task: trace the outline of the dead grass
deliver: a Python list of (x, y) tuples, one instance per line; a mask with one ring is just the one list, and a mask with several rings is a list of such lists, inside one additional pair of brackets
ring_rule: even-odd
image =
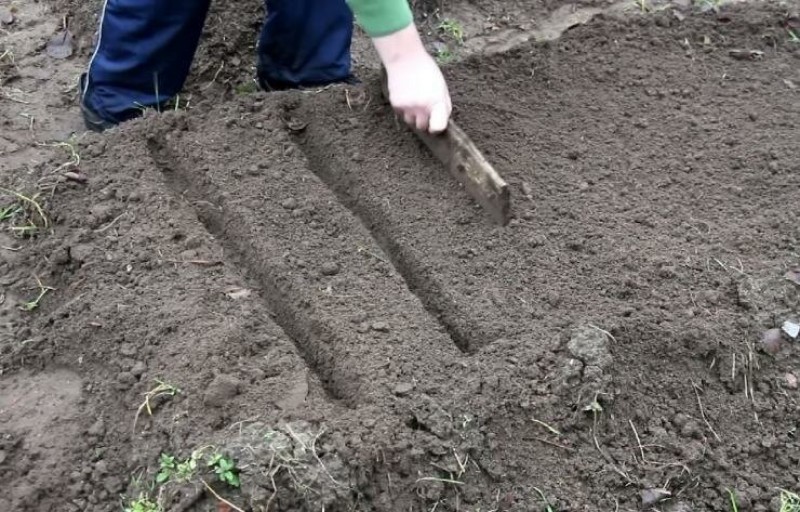
[(33, 236), (50, 228), (51, 224), (41, 203), (41, 196), (39, 192), (29, 195), (4, 187), (0, 187), (0, 194), (10, 197), (10, 201), (0, 206), (0, 222), (9, 224), (11, 231), (19, 236)]

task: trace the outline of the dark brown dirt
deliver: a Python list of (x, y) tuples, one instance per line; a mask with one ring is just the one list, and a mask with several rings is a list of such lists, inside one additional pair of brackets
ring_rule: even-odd
[[(603, 16), (549, 44), (528, 45), (507, 54), (473, 58), (447, 69), (459, 120), (513, 188), (514, 218), (506, 229), (494, 226), (404, 128), (393, 120), (371, 74), (363, 87), (334, 87), (321, 92), (239, 95), (227, 102), (209, 94), (204, 109), (150, 116), (102, 136), (84, 136), (78, 144), (88, 184), (60, 180), (43, 200), (54, 228), (31, 241), (1, 234), (0, 477), (9, 490), (0, 495), (0, 510), (117, 510), (145, 492), (168, 510), (219, 510), (200, 478), (244, 510), (545, 510), (544, 494), (556, 511), (639, 510), (662, 487), (671, 494), (656, 510), (729, 511), (732, 492), (739, 510), (777, 511), (778, 488), (800, 490), (798, 344), (786, 339), (777, 355), (766, 354), (759, 345), (761, 334), (800, 314), (798, 287), (783, 276), (798, 265), (796, 217), (800, 161), (796, 153), (800, 46), (788, 41), (779, 7), (726, 8), (721, 15), (690, 15), (681, 21), (670, 11), (626, 20)], [(183, 459), (208, 446), (235, 459), (243, 485), (235, 490), (204, 470), (187, 481), (153, 485), (161, 453)], [(52, 289), (33, 313), (16, 306), (36, 296), (35, 276)], [(141, 405), (160, 380), (180, 390), (152, 399), (152, 415)], [(731, 50), (759, 51), (753, 59), (735, 58)], [(27, 178), (18, 174), (7, 184), (21, 190)]]

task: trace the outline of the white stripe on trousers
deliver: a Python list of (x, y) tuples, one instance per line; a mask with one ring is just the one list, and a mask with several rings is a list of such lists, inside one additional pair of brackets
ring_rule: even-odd
[(91, 58), (90, 58), (87, 69), (85, 85), (81, 95), (83, 101), (88, 91), (92, 65), (99, 51), (100, 45), (102, 42), (103, 26), (108, 3), (108, 0), (104, 0), (99, 22), (98, 37), (96, 46)]

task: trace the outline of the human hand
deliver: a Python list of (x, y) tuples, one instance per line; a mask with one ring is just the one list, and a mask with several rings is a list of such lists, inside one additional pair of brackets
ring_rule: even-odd
[(389, 97), (390, 102), (397, 113), (402, 116), (405, 122), (419, 130), (438, 134), (447, 128), (452, 109), (451, 100), (446, 82), (439, 67), (431, 56), (425, 50), (415, 27), (413, 25), (391, 35), (373, 39), (373, 41), (387, 72)]

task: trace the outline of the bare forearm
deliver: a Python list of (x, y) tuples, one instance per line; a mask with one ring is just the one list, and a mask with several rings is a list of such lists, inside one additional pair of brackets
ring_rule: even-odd
[(390, 100), (396, 112), (410, 125), (417, 129), (437, 133), (446, 129), (452, 107), (447, 85), (437, 64), (428, 53), (415, 26), (406, 0), (348, 0), (357, 18), (370, 36), (388, 75), (388, 85)]

